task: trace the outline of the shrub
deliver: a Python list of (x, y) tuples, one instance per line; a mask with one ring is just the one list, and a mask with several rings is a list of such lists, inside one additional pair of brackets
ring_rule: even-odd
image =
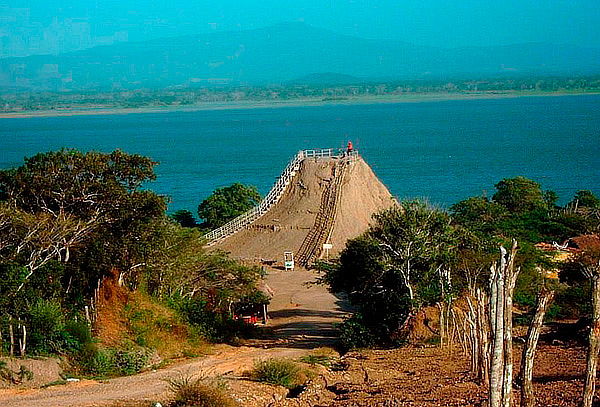
[(60, 303), (48, 300), (39, 300), (30, 307), (29, 312), (29, 327), (30, 335), (29, 348), (32, 353), (43, 353), (56, 352), (62, 350), (63, 346), (63, 333), (65, 326), (63, 314)]
[(100, 349), (93, 343), (89, 343), (81, 350), (77, 358), (78, 363), (82, 373), (94, 376), (110, 376), (113, 370), (111, 354), (108, 351)]
[(174, 296), (169, 299), (169, 306), (175, 310), (183, 319), (194, 328), (194, 332), (210, 342), (217, 343), (224, 342), (231, 343), (236, 341), (240, 337), (245, 338), (257, 336), (257, 328), (240, 320), (233, 320), (229, 315), (213, 311), (209, 309), (206, 301), (200, 298), (186, 298)]
[(290, 389), (302, 384), (301, 381), (302, 377), (299, 365), (291, 361), (283, 359), (269, 359), (267, 360), (259, 361), (255, 362), (254, 368), (251, 373), (251, 376), (258, 381), (283, 386)]
[(147, 363), (149, 355), (144, 349), (132, 349), (130, 350), (112, 350), (113, 371), (121, 375), (131, 375), (139, 372)]
[(105, 348), (107, 349), (98, 348), (95, 344), (89, 343), (82, 349), (77, 359), (82, 373), (94, 376), (101, 376), (99, 377), (122, 375), (129, 375), (137, 373), (146, 365), (149, 355), (144, 349), (121, 349)]
[(348, 349), (367, 348), (374, 347), (378, 342), (376, 337), (368, 326), (364, 322), (363, 317), (359, 314), (355, 314), (337, 326), (340, 332), (340, 340), (343, 348)]
[(90, 327), (88, 323), (83, 320), (69, 320), (65, 322), (63, 335), (67, 350), (80, 350), (86, 345), (92, 342), (92, 335)]
[(194, 379), (190, 377), (180, 377), (169, 382), (169, 386), (174, 394), (174, 399), (170, 406), (173, 407), (235, 407), (239, 404), (226, 394), (224, 389), (211, 382), (205, 378)]

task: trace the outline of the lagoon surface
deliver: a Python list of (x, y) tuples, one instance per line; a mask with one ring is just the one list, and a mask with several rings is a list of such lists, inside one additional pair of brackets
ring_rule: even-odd
[(194, 111), (178, 112), (0, 119), (0, 169), (21, 165), (24, 157), (64, 147), (108, 152), (117, 149), (149, 156), (160, 163), (156, 169), (158, 180), (147, 187), (171, 197), (170, 210), (188, 209), (195, 213), (197, 205), (216, 188), (238, 182), (256, 185), (262, 194), (266, 193), (290, 158), (300, 149), (335, 147), (343, 148), (350, 139), (394, 195), (400, 198), (427, 198), (431, 203), (446, 206), (470, 196), (494, 193), (493, 185), (503, 178), (523, 175), (558, 193), (561, 203), (566, 203), (578, 189), (590, 189), (600, 196), (600, 95), (441, 101), (413, 103), (368, 104)]

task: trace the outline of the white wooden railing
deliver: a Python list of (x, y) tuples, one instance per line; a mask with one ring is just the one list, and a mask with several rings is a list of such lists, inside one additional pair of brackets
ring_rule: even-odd
[(262, 201), (258, 205), (222, 226), (205, 234), (209, 246), (212, 245), (246, 227), (258, 219), (277, 203), (300, 168), (300, 163), (307, 158), (328, 158), (348, 156), (354, 158), (358, 157), (358, 152), (355, 150), (349, 153), (343, 149), (335, 149), (330, 148), (324, 149), (301, 150), (292, 158), (269, 192)]

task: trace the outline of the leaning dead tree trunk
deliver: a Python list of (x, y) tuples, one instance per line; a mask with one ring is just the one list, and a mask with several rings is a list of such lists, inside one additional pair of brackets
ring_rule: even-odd
[(526, 342), (522, 354), (520, 369), (521, 397), (521, 407), (535, 407), (535, 399), (532, 382), (533, 369), (535, 356), (537, 345), (545, 314), (554, 297), (555, 292), (543, 289), (539, 294), (535, 313), (528, 330)]
[(512, 298), (514, 289), (519, 272), (514, 263), (517, 249), (517, 242), (513, 240), (513, 245), (509, 254), (502, 246), (500, 262), (492, 265), (490, 276), (490, 296), (489, 301), (491, 333), (491, 352), (489, 398), (490, 407), (511, 407), (512, 397), (513, 358), (512, 347)]
[(589, 335), (589, 345), (587, 358), (586, 377), (584, 388), (582, 404), (583, 407), (592, 407), (595, 390), (595, 384), (598, 361), (598, 356), (600, 349), (600, 261), (596, 267), (585, 267), (585, 273), (587, 277), (591, 279), (592, 287), (592, 316), (593, 320)]

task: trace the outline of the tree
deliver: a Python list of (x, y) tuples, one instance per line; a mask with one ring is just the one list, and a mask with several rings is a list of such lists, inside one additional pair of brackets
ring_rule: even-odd
[(79, 284), (84, 291), (95, 285), (98, 279), (114, 268), (127, 272), (143, 262), (144, 248), (150, 235), (143, 232), (151, 220), (163, 217), (166, 206), (166, 199), (150, 191), (140, 189), (143, 183), (155, 179), (153, 167), (156, 163), (146, 157), (127, 154), (118, 150), (108, 154), (96, 152), (83, 153), (76, 150), (64, 150), (42, 153), (26, 159), (24, 165), (13, 169), (0, 171), (0, 191), (4, 202), (0, 211), (0, 228), (5, 228), (11, 244), (4, 244), (3, 261), (17, 261), (28, 269), (27, 279), (41, 266), (53, 259), (65, 262), (76, 262), (68, 268), (66, 287)]
[(593, 400), (595, 392), (598, 361), (598, 357), (600, 352), (600, 239), (596, 239), (595, 244), (591, 245), (583, 250), (576, 260), (580, 265), (585, 276), (591, 281), (592, 305), (592, 323), (589, 334), (589, 342), (586, 367), (586, 378), (584, 386), (582, 405), (584, 407), (591, 407), (593, 404)]
[(452, 231), (450, 217), (444, 212), (435, 209), (420, 201), (403, 201), (400, 205), (381, 212), (372, 216), (375, 222), (366, 234), (377, 242), (385, 255), (384, 262), (386, 268), (392, 270), (400, 276), (407, 290), (411, 302), (417, 301), (415, 290), (415, 283), (422, 280), (432, 271), (442, 263), (445, 252), (452, 247), (451, 239)]
[(327, 272), (325, 280), (335, 292), (347, 292), (352, 303), (360, 308), (357, 317), (347, 322), (348, 332), (356, 332), (356, 325), (366, 326), (377, 342), (387, 343), (404, 333), (416, 310), (423, 304), (437, 303), (443, 295), (450, 293), (449, 272), (456, 246), (454, 239), (454, 229), (447, 214), (418, 201), (406, 201), (373, 216), (374, 222), (368, 231), (360, 237), (348, 241), (340, 256), (338, 265)]
[(177, 211), (171, 215), (172, 219), (173, 219), (183, 227), (196, 227), (197, 225), (196, 219), (194, 218), (192, 213), (188, 210), (179, 210)]
[(541, 189), (540, 184), (524, 177), (519, 176), (514, 178), (507, 178), (502, 180), (494, 186), (498, 191), (493, 195), (492, 200), (508, 209), (510, 212), (520, 213), (542, 208), (547, 208), (549, 200), (555, 199), (556, 194), (544, 193)]
[(229, 221), (249, 210), (260, 202), (261, 198), (255, 186), (249, 186), (238, 183), (235, 183), (230, 186), (216, 189), (213, 193), (198, 206), (198, 214), (200, 218), (204, 220), (203, 227), (213, 229), (223, 225)]
[(535, 399), (532, 381), (535, 356), (537, 345), (545, 314), (554, 297), (555, 291), (544, 289), (539, 293), (535, 312), (527, 332), (525, 347), (523, 347), (521, 360), (520, 375), (519, 379), (521, 386), (521, 407), (535, 407)]
[(450, 210), (453, 220), (463, 225), (472, 231), (475, 231), (487, 234), (495, 229), (497, 222), (509, 216), (507, 209), (498, 203), (491, 201), (484, 197), (472, 197), (459, 202), (451, 206)]
[(508, 253), (504, 247), (500, 247), (501, 253), (500, 260), (491, 266), (490, 275), (489, 314), (491, 339), (490, 350), (491, 355), (489, 381), (489, 407), (512, 407), (512, 393), (513, 355), (512, 348), (513, 292), (520, 269), (515, 267), (515, 258), (517, 250), (517, 242), (513, 241), (512, 249)]
[(596, 197), (590, 190), (578, 190), (572, 200), (569, 202), (568, 206), (573, 207), (583, 207), (592, 209), (596, 209), (600, 208), (600, 198)]
[(83, 153), (73, 149), (65, 149), (55, 152), (40, 153), (30, 158), (25, 158), (25, 164), (14, 169), (0, 171), (0, 189), (3, 199), (12, 201), (17, 207), (30, 213), (45, 212), (58, 216), (63, 212), (84, 220), (95, 219), (103, 217), (105, 221), (109, 221), (120, 213), (127, 201), (145, 191), (138, 191), (143, 183), (155, 179), (153, 168), (156, 163), (144, 156), (127, 154), (119, 150), (108, 154), (96, 152)]

